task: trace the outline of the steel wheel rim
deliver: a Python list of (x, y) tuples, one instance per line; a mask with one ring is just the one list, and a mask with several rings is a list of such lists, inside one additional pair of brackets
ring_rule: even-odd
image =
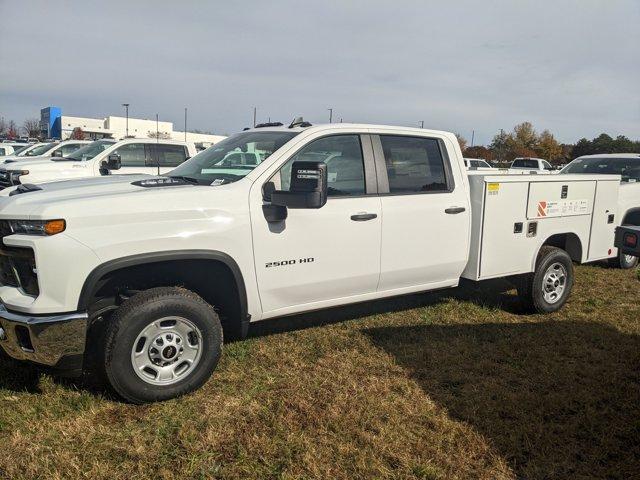
[(625, 263), (628, 265), (630, 265), (635, 262), (636, 257), (632, 255), (623, 254), (625, 255), (623, 255)]
[(559, 301), (562, 297), (566, 288), (567, 276), (567, 271), (564, 265), (558, 262), (556, 262), (547, 268), (543, 277), (542, 285), (544, 298), (547, 303), (553, 304)]
[(131, 352), (131, 360), (132, 366), (137, 375), (146, 383), (165, 386), (173, 384), (189, 376), (195, 369), (201, 359), (202, 351), (202, 336), (198, 328), (190, 321), (185, 318), (176, 316), (169, 316), (155, 320), (147, 325), (140, 333), (133, 344)]

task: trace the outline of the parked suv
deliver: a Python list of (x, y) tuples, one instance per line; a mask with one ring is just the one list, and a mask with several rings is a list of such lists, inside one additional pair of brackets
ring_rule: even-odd
[(0, 187), (7, 187), (27, 183), (36, 184), (53, 181), (113, 174), (164, 174), (197, 153), (194, 144), (190, 142), (148, 139), (127, 139), (119, 141), (103, 139), (88, 144), (65, 157), (57, 157), (27, 160), (6, 164), (0, 170)]

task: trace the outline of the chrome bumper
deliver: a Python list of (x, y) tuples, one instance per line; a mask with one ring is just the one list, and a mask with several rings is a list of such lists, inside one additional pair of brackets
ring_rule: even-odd
[(9, 312), (4, 306), (0, 304), (0, 345), (10, 357), (20, 360), (26, 360), (45, 365), (69, 369), (81, 368), (85, 345), (88, 316), (86, 312), (78, 312), (58, 315), (38, 316)]

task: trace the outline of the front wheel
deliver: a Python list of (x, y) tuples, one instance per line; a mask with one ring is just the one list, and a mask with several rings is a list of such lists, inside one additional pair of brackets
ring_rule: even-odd
[(559, 310), (566, 302), (572, 289), (574, 281), (574, 274), (573, 265), (570, 257), (564, 250), (549, 246), (543, 246), (538, 255), (535, 271), (520, 278), (517, 286), (518, 294), (522, 302), (527, 309), (539, 313), (550, 313)]
[(214, 309), (199, 296), (183, 288), (163, 287), (150, 289), (140, 293), (128, 300), (116, 311), (107, 328), (105, 346), (105, 369), (110, 385), (125, 399), (134, 403), (142, 403), (166, 400), (191, 392), (205, 383), (215, 369), (221, 354), (223, 340), (220, 320)]

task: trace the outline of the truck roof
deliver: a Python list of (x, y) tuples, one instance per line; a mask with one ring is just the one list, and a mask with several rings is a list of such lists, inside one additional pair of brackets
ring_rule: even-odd
[(588, 158), (640, 158), (640, 153), (610, 153), (608, 154), (600, 154), (584, 155), (576, 158), (583, 158), (581, 159)]
[(332, 123), (328, 124), (320, 124), (309, 126), (295, 126), (291, 128), (284, 126), (265, 127), (251, 128), (244, 131), (288, 131), (292, 132), (311, 131), (320, 131), (330, 129), (361, 130), (397, 130), (413, 132), (417, 134), (424, 135), (434, 134), (437, 135), (454, 135), (451, 132), (396, 125), (386, 125), (357, 123)]

